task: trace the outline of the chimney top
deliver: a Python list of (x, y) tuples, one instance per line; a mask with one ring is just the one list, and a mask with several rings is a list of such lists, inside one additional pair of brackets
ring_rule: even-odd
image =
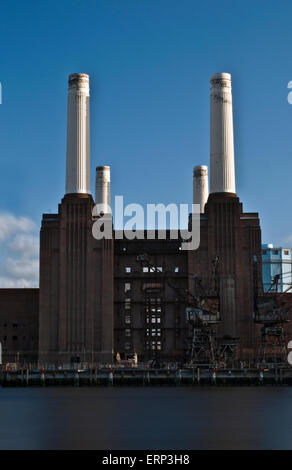
[(88, 74), (80, 73), (69, 74), (68, 85), (69, 83), (69, 89), (72, 88), (85, 88), (89, 89), (89, 76)]
[(211, 86), (213, 86), (226, 87), (231, 88), (231, 74), (227, 73), (217, 73), (212, 75), (210, 80)]
[(105, 170), (110, 170), (110, 166), (97, 166), (96, 169), (96, 171)]
[(195, 176), (203, 176), (208, 174), (208, 166), (206, 165), (201, 165), (199, 166), (195, 166), (193, 170), (194, 177)]

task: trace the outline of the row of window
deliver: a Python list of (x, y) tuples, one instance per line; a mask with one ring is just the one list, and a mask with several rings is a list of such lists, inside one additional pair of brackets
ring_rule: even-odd
[[(17, 337), (19, 336), (13, 335), (12, 338), (13, 341), (18, 341), (18, 339), (21, 339)], [(4, 342), (6, 342), (8, 338), (5, 334), (2, 339), (3, 339)], [(22, 340), (26, 340), (27, 338), (28, 337), (24, 336), (23, 335)], [(31, 337), (31, 341), (32, 340), (35, 338)]]
[(151, 341), (146, 341), (146, 350), (150, 350), (154, 351), (157, 350), (162, 350), (162, 345), (161, 341), (153, 340)]
[[(146, 331), (146, 336), (157, 336), (161, 337), (161, 328), (147, 328)], [(125, 335), (126, 337), (130, 337), (132, 334), (132, 330), (130, 328), (126, 328), (128, 329), (125, 329)]]
[[(160, 324), (162, 319), (160, 313), (161, 309), (159, 310), (157, 310), (157, 312), (149, 314), (146, 315), (146, 323), (149, 324)], [(132, 317), (130, 313), (126, 313), (128, 314), (125, 314), (124, 319), (125, 324), (131, 324), (132, 320)]]
[[(162, 310), (161, 306), (153, 304), (153, 305), (145, 307), (145, 311), (146, 313), (153, 312), (161, 312)], [(125, 310), (130, 310), (131, 308), (131, 300), (130, 298), (126, 298), (124, 302), (124, 306)]]
[[(272, 250), (274, 255), (278, 255), (280, 250), (276, 249), (274, 249)], [(283, 252), (284, 255), (288, 255), (290, 254), (290, 250), (284, 249)], [(262, 252), (263, 255), (266, 255), (268, 251), (267, 249), (263, 249)]]
[(146, 321), (147, 325), (148, 323), (157, 324), (155, 323), (160, 324), (161, 322), (161, 317), (160, 315), (152, 314), (151, 315), (147, 315), (146, 317)]
[[(145, 305), (147, 306), (151, 305), (161, 305), (161, 299), (159, 298), (147, 298), (145, 301)], [(131, 299), (130, 297), (126, 297), (124, 301), (126, 303), (124, 304), (131, 303)]]
[[(159, 273), (163, 272), (163, 267), (159, 266), (160, 267), (151, 266), (149, 267), (143, 267), (142, 270), (143, 273)], [(132, 268), (130, 266), (126, 266), (124, 267), (125, 273), (129, 273), (128, 274), (132, 272)], [(173, 271), (176, 273), (180, 272), (179, 271), (179, 267), (174, 267)]]
[(150, 313), (161, 313), (162, 311), (161, 307), (159, 306), (153, 306), (151, 307), (145, 307), (145, 311), (147, 314)]
[(152, 305), (157, 304), (161, 304), (161, 299), (160, 297), (157, 297), (153, 298), (146, 298), (145, 301), (146, 304), (150, 304)]
[[(162, 308), (159, 306), (153, 306), (151, 307), (145, 307), (145, 310), (146, 314), (153, 313), (160, 313), (162, 312)], [(130, 310), (131, 308), (131, 304), (130, 299), (126, 299), (128, 300), (124, 302), (126, 303), (124, 305), (125, 310)], [(127, 313), (129, 313), (128, 311)]]
[[(162, 342), (159, 340), (152, 340), (150, 341), (146, 341), (145, 346), (146, 346), (146, 350), (151, 350), (153, 351), (158, 350), (162, 350)], [(125, 343), (124, 344), (124, 349), (127, 350), (132, 350), (132, 343), (128, 342), (127, 342)]]
[(146, 331), (146, 336), (156, 336), (160, 337), (161, 335), (161, 328), (150, 328), (152, 329), (147, 328)]
[(152, 266), (148, 267), (143, 267), (143, 273), (148, 273), (159, 272), (163, 272), (163, 267), (159, 267)]
[[(146, 305), (151, 304), (161, 304), (161, 298), (159, 297), (151, 297), (153, 298), (148, 297), (145, 299), (145, 303)], [(131, 287), (130, 283), (125, 283), (125, 293), (129, 292), (131, 291)], [(130, 297), (126, 297), (125, 299), (125, 303), (127, 301), (131, 301), (131, 299)]]
[[(18, 328), (18, 326), (19, 326), (17, 322), (13, 322), (12, 325), (13, 328)], [(8, 327), (8, 323), (6, 322), (2, 325), (4, 328)], [(24, 328), (26, 325), (23, 325)]]

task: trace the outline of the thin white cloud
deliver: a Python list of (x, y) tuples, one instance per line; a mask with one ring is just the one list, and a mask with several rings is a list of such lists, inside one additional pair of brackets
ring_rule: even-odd
[(0, 212), (0, 242), (6, 240), (13, 235), (19, 233), (30, 233), (36, 230), (36, 226), (35, 222), (31, 219), (26, 217), (18, 217), (12, 214)]
[(39, 253), (39, 237), (29, 234), (17, 234), (8, 245), (9, 248), (12, 252), (24, 254), (22, 256), (31, 257), (33, 256), (38, 257)]
[(0, 212), (0, 288), (9, 288), (38, 287), (39, 267), (39, 243), (38, 230), (34, 221), (27, 217), (17, 217), (13, 214)]
[(26, 279), (14, 279), (7, 277), (0, 277), (0, 288), (34, 288), (38, 287), (38, 283), (34, 281), (29, 281)]
[(37, 280), (38, 276), (38, 268), (39, 264), (38, 259), (30, 259), (25, 256), (17, 259), (7, 258), (6, 263), (6, 273), (13, 278), (17, 279), (21, 279), (23, 278), (29, 281)]

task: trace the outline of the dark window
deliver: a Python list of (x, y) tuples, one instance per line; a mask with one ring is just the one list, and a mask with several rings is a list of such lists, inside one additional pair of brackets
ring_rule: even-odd
[(18, 339), (18, 337), (16, 336), (14, 336), (12, 337), (13, 341), (19, 340)]

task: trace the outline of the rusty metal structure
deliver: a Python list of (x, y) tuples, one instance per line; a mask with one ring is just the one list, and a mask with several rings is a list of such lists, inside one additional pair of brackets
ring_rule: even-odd
[(217, 338), (216, 325), (221, 321), (220, 312), (219, 273), (218, 275), (219, 258), (215, 257), (212, 262), (212, 270), (211, 278), (205, 287), (197, 274), (193, 275), (194, 285), (194, 302), (186, 308), (186, 318), (189, 333), (187, 336), (188, 340), (187, 361), (190, 365), (206, 364), (213, 365), (217, 362)]
[(258, 260), (254, 257), (254, 271), (255, 289), (254, 312), (253, 317), (255, 324), (261, 325), (260, 341), (257, 353), (257, 360), (259, 364), (274, 364), (276, 365), (287, 364), (287, 346), (285, 326), (290, 320), (290, 308), (283, 303), (281, 298), (284, 293), (276, 295), (278, 290), (279, 275), (275, 276), (267, 293), (259, 296), (259, 290), (257, 282), (258, 276), (257, 277)]
[[(192, 275), (194, 282), (194, 287), (193, 292), (187, 289), (181, 289), (176, 284), (166, 277), (166, 283), (177, 295), (186, 306), (186, 321), (187, 329), (186, 340), (187, 344), (186, 349), (186, 362), (191, 365), (207, 364), (211, 365), (215, 365), (217, 358), (217, 340), (215, 327), (220, 321), (220, 304), (218, 270), (219, 258), (215, 257), (212, 263), (212, 276), (207, 287), (204, 286), (201, 279), (196, 274)], [(150, 269), (154, 264), (148, 254), (142, 254), (137, 256), (137, 261)], [(171, 273), (166, 271), (166, 276)]]

